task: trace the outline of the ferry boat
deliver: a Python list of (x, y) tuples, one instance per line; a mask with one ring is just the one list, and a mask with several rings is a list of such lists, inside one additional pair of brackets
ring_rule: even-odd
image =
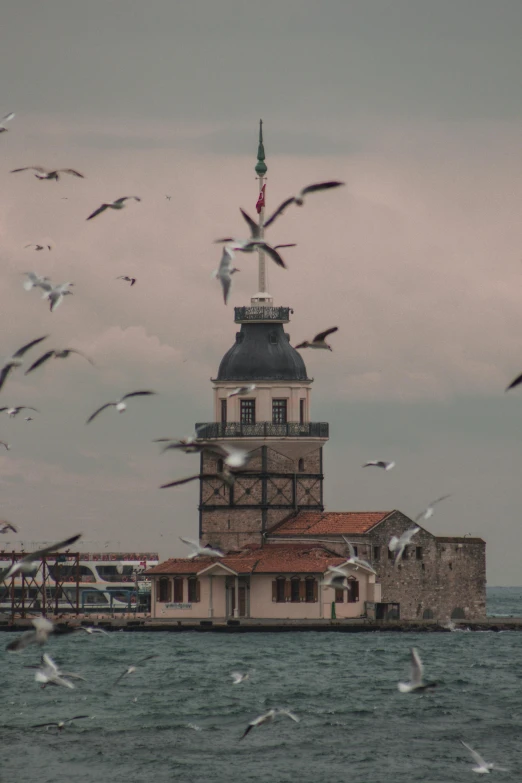
[[(84, 552), (79, 554), (61, 553), (36, 563), (34, 572), (30, 574), (19, 574), (0, 584), (0, 612), (32, 613), (42, 611), (60, 613), (75, 611), (106, 613), (150, 610), (151, 582), (142, 575), (149, 568), (159, 564), (158, 552)], [(22, 556), (19, 549), (17, 552), (0, 551), (0, 569), (7, 568)], [(38, 547), (25, 547), (26, 552)]]

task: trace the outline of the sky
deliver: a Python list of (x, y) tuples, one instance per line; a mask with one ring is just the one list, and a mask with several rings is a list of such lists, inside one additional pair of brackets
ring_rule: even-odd
[[(198, 471), (197, 456), (162, 454), (152, 438), (189, 435), (195, 422), (212, 420), (211, 378), (234, 339), (233, 307), (246, 304), (258, 288), (255, 256), (243, 257), (227, 308), (211, 273), (220, 261), (214, 238), (243, 231), (238, 207), (254, 212), (258, 120), (263, 117), (268, 170), (267, 211), (308, 182), (334, 178), (345, 181), (345, 188), (311, 197), (303, 208), (290, 210), (271, 228), (273, 241), (298, 243), (284, 255), (289, 269), (269, 268), (269, 289), (276, 303), (295, 309), (288, 330), (294, 343), (336, 324), (332, 353), (303, 354), (313, 385), (312, 420), (330, 422), (330, 441), (325, 448), (325, 503), (329, 510), (392, 510), (414, 516), (436, 497), (451, 493), (426, 526), (437, 535), (480, 535), (486, 540), (489, 585), (522, 584), (518, 553), (522, 545), (520, 454), (522, 447), (522, 391), (503, 392), (522, 367), (522, 161), (521, 4), (517, 1), (322, 0), (263, 0), (180, 0), (27, 1), (5, 0), (0, 31), (1, 115), (17, 112), (0, 139), (0, 355), (8, 356), (27, 341), (46, 334), (45, 349), (75, 347), (94, 359), (95, 368), (78, 356), (51, 362), (29, 376), (14, 371), (0, 394), (0, 405), (36, 406), (33, 422), (0, 414), (0, 437), (12, 446), (0, 452), (0, 516), (18, 525), (23, 542), (49, 541), (81, 531), (86, 546), (159, 551), (161, 559), (185, 553), (178, 536), (197, 537), (197, 486), (159, 491), (159, 484)], [(21, 287), (26, 270), (74, 283), (74, 292), (52, 315), (38, 293)], [(137, 388), (153, 389), (157, 397), (132, 400), (124, 416), (108, 410), (87, 427), (84, 420), (100, 405)], [(11, 169), (33, 165), (77, 168), (85, 177), (40, 182), (29, 172), (10, 174)], [(128, 194), (143, 199), (87, 222), (85, 218), (102, 202)], [(360, 470), (366, 459), (395, 459), (394, 471)], [(24, 248), (31, 242), (51, 243), (52, 252)], [(118, 275), (136, 276), (132, 290)]]

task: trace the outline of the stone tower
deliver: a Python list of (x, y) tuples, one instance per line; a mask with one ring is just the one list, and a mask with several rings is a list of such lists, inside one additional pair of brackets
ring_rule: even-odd
[[(213, 422), (196, 424), (198, 437), (213, 440), (223, 446), (244, 449), (252, 455), (245, 469), (235, 474), (235, 483), (231, 487), (215, 475), (223, 468), (220, 458), (211, 452), (203, 452), (201, 457), (199, 519), (201, 540), (229, 551), (238, 549), (247, 544), (262, 544), (265, 531), (288, 515), (301, 509), (323, 511), (323, 446), (328, 439), (328, 424), (311, 422), (311, 385), (302, 356), (290, 344), (290, 336), (283, 330), (293, 311), (288, 307), (276, 307), (266, 289), (265, 260), (260, 252), (259, 267), (259, 293), (252, 297), (250, 306), (235, 307), (235, 323), (241, 325), (235, 342), (222, 359), (217, 376), (213, 381), (214, 411)], [(259, 215), (261, 228), (264, 220), (264, 182), (266, 171), (261, 125), (256, 171), (260, 184)], [(252, 392), (229, 397), (229, 393), (238, 387), (256, 384)]]

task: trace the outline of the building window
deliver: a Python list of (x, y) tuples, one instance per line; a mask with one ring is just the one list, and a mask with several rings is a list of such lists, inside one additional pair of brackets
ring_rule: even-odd
[(418, 560), (422, 560), (423, 558), (423, 552), (422, 547), (418, 547), (420, 546), (416, 547), (416, 559)]
[(305, 411), (306, 401), (303, 397), (299, 401), (300, 425), (305, 423)]
[(354, 556), (357, 557), (358, 555), (358, 547), (356, 545), (352, 545)]
[(409, 547), (405, 547), (402, 554), (402, 560), (408, 560), (409, 558)]
[(224, 466), (224, 462), (222, 458), (218, 458), (217, 463), (217, 472), (219, 473), (223, 473)]
[(298, 578), (292, 578), (291, 581), (291, 596), (290, 598), (291, 602), (300, 602), (300, 584), (301, 580)]
[(373, 549), (373, 557), (374, 561), (380, 561), (381, 550), (381, 546), (374, 546)]
[(163, 578), (159, 580), (159, 594), (158, 601), (163, 603), (168, 602), (172, 599), (170, 597), (171, 589), (170, 591), (171, 585), (171, 580), (168, 578)]
[(341, 588), (336, 588), (335, 591), (335, 603), (344, 603), (344, 596), (345, 590)]
[(222, 399), (220, 400), (221, 408), (221, 422), (224, 424), (228, 423), (227, 422), (227, 399)]
[(388, 560), (394, 560), (395, 556), (395, 552), (393, 551), (388, 548)]
[(300, 458), (298, 462), (298, 471), (300, 472), (304, 472), (305, 468), (304, 459), (302, 458)]
[(192, 577), (188, 579), (188, 603), (196, 603), (200, 601), (200, 585), (199, 581), (196, 577)]
[(272, 402), (272, 419), (274, 424), (287, 424), (287, 399), (274, 399)]
[(305, 602), (315, 602), (318, 600), (317, 593), (317, 581), (312, 578), (307, 578), (305, 581)]
[(179, 577), (174, 579), (174, 602), (179, 603), (183, 603), (183, 578)]
[(348, 603), (358, 602), (359, 598), (359, 581), (350, 579), (348, 581), (348, 588), (347, 599)]
[(280, 603), (285, 602), (285, 590), (286, 578), (278, 578), (275, 580), (276, 586), (276, 602)]
[(255, 399), (245, 399), (240, 401), (240, 418), (241, 424), (255, 424)]

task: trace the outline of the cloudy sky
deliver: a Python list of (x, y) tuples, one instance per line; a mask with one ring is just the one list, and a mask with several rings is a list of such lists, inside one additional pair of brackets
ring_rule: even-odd
[[(33, 420), (0, 418), (0, 437), (13, 445), (0, 455), (0, 515), (19, 525), (25, 541), (41, 541), (81, 531), (89, 543), (160, 551), (161, 558), (183, 553), (178, 535), (197, 535), (197, 487), (159, 491), (159, 483), (198, 469), (197, 457), (160, 454), (152, 438), (190, 434), (194, 423), (211, 419), (211, 378), (234, 339), (233, 306), (247, 303), (257, 288), (255, 257), (245, 256), (227, 309), (210, 274), (220, 260), (213, 239), (242, 230), (238, 206), (253, 211), (256, 198), (254, 171), (258, 119), (264, 120), (268, 173), (267, 208), (315, 179), (342, 178), (347, 186), (288, 212), (274, 227), (273, 241), (299, 243), (286, 254), (289, 270), (269, 269), (269, 288), (277, 303), (295, 308), (289, 332), (296, 341), (337, 323), (333, 354), (305, 356), (314, 380), (312, 420), (330, 422), (331, 441), (325, 449), (326, 501), (329, 510), (401, 510), (413, 516), (438, 495), (452, 493), (428, 525), (435, 534), (477, 534), (487, 539), (489, 584), (522, 584), (518, 554), (522, 545), (520, 458), (522, 450), (522, 392), (503, 393), (506, 384), (522, 370), (522, 47), (522, 6), (518, 0), (438, 0), (322, 0), (194, 0), (190, 2), (118, 0), (4, 2), (0, 35), (1, 113), (17, 112), (0, 141), (0, 295), (2, 322), (0, 353), (7, 355), (32, 338), (49, 334), (45, 347), (82, 349), (97, 363), (94, 369), (79, 356), (50, 363), (27, 378), (19, 370), (3, 388), (0, 405), (27, 404), (39, 409)], [(26, 293), (20, 284), (27, 269), (75, 284), (74, 295), (51, 315), (36, 291)], [(108, 410), (87, 428), (83, 422), (97, 406), (139, 387), (157, 390), (158, 398), (133, 400), (123, 417)], [(10, 174), (10, 169), (30, 165), (78, 168), (86, 177), (39, 183), (29, 172)], [(84, 221), (102, 201), (137, 194), (143, 202)], [(360, 468), (365, 459), (395, 459), (398, 467), (387, 474)], [(50, 254), (23, 248), (29, 242), (51, 242)], [(133, 289), (114, 278), (122, 273), (139, 278)]]

